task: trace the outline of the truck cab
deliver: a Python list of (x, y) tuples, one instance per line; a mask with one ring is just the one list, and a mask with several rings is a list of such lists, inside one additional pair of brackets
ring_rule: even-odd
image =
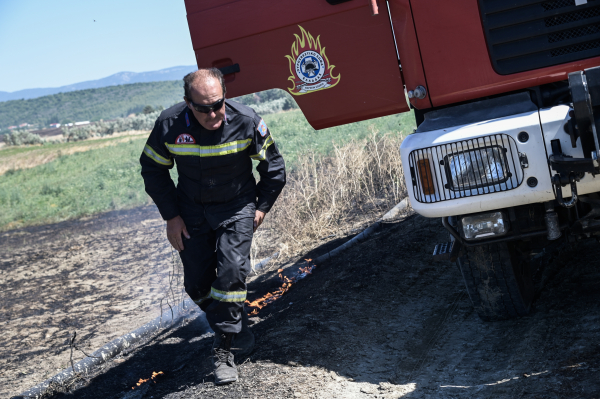
[(436, 260), (457, 261), (472, 303), (483, 320), (497, 320), (525, 315), (530, 311), (534, 293), (529, 261), (547, 247), (563, 240), (575, 241), (600, 236), (600, 178), (600, 143), (600, 2), (596, 0), (424, 0), (282, 0), (275, 2), (264, 0), (186, 0), (191, 38), (199, 67), (217, 67), (224, 73), (229, 95), (237, 96), (279, 87), (291, 94), (315, 130), (413, 110), (418, 129), (404, 140), (400, 149), (409, 199), (414, 210), (425, 217), (441, 218), (450, 240), (435, 247), (433, 254)]

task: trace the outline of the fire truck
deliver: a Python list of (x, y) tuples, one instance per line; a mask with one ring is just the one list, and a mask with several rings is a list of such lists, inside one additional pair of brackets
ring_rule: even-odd
[(189, 27), (198, 67), (217, 67), (224, 73), (229, 97), (278, 88), (292, 95), (315, 130), (413, 110), (418, 128), (404, 140), (400, 148), (409, 199), (414, 210), (425, 217), (440, 218), (450, 240), (434, 247), (434, 259), (456, 261), (475, 309), (483, 320), (498, 320), (521, 316), (530, 312), (534, 292), (531, 264), (547, 247), (599, 236), (600, 228), (600, 155), (600, 0), (185, 0)]

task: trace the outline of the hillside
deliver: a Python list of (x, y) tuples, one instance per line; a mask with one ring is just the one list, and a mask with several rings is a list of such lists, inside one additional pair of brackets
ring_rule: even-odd
[(101, 79), (87, 81), (59, 87), (49, 88), (38, 88), (26, 89), (13, 92), (8, 92), (0, 91), (0, 102), (5, 101), (21, 99), (28, 99), (60, 93), (110, 86), (137, 83), (176, 80), (181, 78), (190, 72), (196, 70), (196, 65), (190, 66), (179, 66), (153, 71), (137, 73), (133, 72), (120, 72)]
[(74, 121), (109, 119), (125, 116), (131, 113), (136, 113), (141, 111), (145, 105), (169, 107), (175, 103), (182, 101), (183, 93), (182, 80), (142, 83), (113, 86), (62, 93), (26, 100), (16, 100), (4, 102), (0, 102), (0, 129), (4, 129), (9, 126), (24, 123), (37, 124), (46, 126), (51, 123), (62, 123)]
[[(7, 127), (24, 123), (36, 125), (40, 128), (48, 127), (49, 123), (64, 123), (80, 121), (97, 121), (101, 119), (108, 120), (141, 112), (146, 105), (150, 105), (155, 108), (162, 106), (166, 108), (183, 100), (183, 84), (181, 80), (175, 80), (121, 85), (62, 93), (26, 100), (16, 100), (4, 102), (0, 102), (0, 135), (8, 132)], [(297, 107), (291, 96), (282, 90), (273, 89), (234, 98), (244, 104), (254, 107), (256, 111), (262, 114), (268, 114)]]

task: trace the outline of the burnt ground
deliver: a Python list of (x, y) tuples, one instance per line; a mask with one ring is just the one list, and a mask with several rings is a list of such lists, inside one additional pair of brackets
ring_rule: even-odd
[[(169, 246), (164, 237), (164, 223), (153, 205), (126, 211), (115, 211), (77, 220), (21, 229), (0, 233), (0, 397), (5, 398), (19, 393), (41, 382), (68, 367), (70, 360), (69, 338), (76, 332), (75, 345), (85, 352), (90, 353), (112, 340), (151, 320), (160, 314), (160, 306), (167, 310), (167, 301), (171, 304), (179, 301), (178, 292), (169, 290), (169, 279), (176, 282), (181, 278), (178, 266), (174, 270)], [(76, 350), (72, 357), (75, 362), (85, 357), (81, 351)]]
[[(598, 242), (583, 242), (574, 247), (565, 246), (539, 258), (536, 279), (538, 287), (534, 309), (529, 316), (514, 320), (490, 323), (481, 321), (472, 309), (457, 267), (450, 263), (434, 263), (431, 258), (433, 244), (448, 239), (439, 221), (412, 215), (401, 221), (385, 225), (380, 233), (336, 258), (316, 268), (312, 275), (296, 283), (285, 296), (261, 310), (252, 328), (257, 338), (256, 349), (250, 357), (238, 360), (241, 380), (228, 386), (216, 387), (213, 383), (209, 353), (212, 337), (201, 333), (205, 327), (200, 317), (163, 333), (107, 363), (102, 369), (71, 386), (68, 393), (54, 393), (57, 398), (455, 398), (600, 398), (600, 279)], [(270, 268), (249, 284), (251, 300), (280, 285), (276, 270)], [(138, 380), (159, 371), (164, 373), (132, 390)], [(288, 276), (304, 262), (285, 266)], [(320, 248), (305, 257), (313, 257), (324, 249)]]

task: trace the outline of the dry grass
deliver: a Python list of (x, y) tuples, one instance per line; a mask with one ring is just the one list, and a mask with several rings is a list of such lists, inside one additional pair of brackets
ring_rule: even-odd
[(296, 252), (313, 245), (315, 241), (344, 231), (348, 231), (359, 225), (363, 225), (379, 217), (406, 196), (406, 191), (399, 150), (402, 139), (400, 135), (379, 135), (376, 131), (372, 131), (368, 139), (358, 141), (354, 140), (342, 146), (334, 146), (334, 153), (329, 157), (318, 158), (308, 153), (303, 156), (298, 166), (288, 177), (288, 183), (265, 222), (264, 233), (277, 238), (279, 249), (287, 248), (291, 252)]

